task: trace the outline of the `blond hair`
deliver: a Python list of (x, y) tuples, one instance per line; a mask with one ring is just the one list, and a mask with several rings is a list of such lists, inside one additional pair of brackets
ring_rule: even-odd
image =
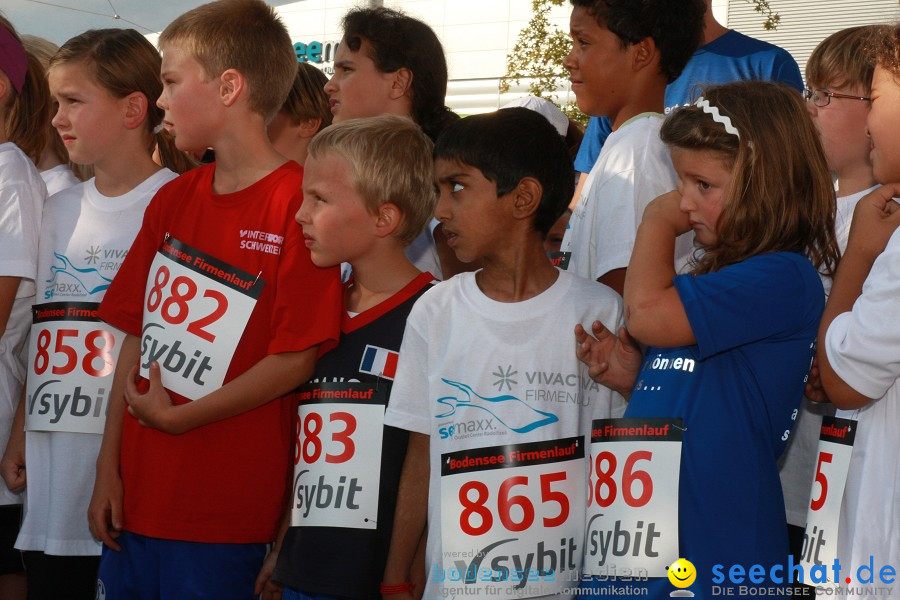
[(330, 126), (314, 137), (309, 147), (309, 156), (317, 160), (329, 152), (342, 157), (350, 164), (354, 174), (354, 186), (370, 213), (376, 214), (381, 204), (393, 203), (403, 215), (403, 221), (394, 235), (405, 244), (412, 243), (432, 217), (437, 199), (433, 179), (432, 142), (411, 119), (390, 114), (371, 118), (353, 119)]
[(860, 26), (841, 30), (829, 36), (818, 45), (811, 54), (806, 67), (806, 80), (810, 86), (829, 86), (839, 88), (850, 87), (859, 89), (866, 93), (870, 90), (874, 68), (874, 63), (865, 51), (871, 44), (872, 35), (879, 29), (875, 26)]
[(697, 106), (682, 107), (672, 112), (661, 128), (661, 140), (670, 147), (711, 152), (720, 157), (733, 174), (716, 228), (717, 239), (695, 262), (693, 272), (699, 274), (716, 271), (756, 255), (770, 252), (787, 251), (805, 254), (821, 273), (832, 275), (839, 257), (834, 231), (836, 205), (835, 192), (818, 133), (800, 94), (785, 85), (758, 81), (746, 81), (705, 88), (703, 97), (732, 123), (739, 133), (739, 137), (727, 131), (721, 122)]
[(261, 0), (220, 0), (200, 6), (181, 15), (165, 28), (159, 39), (159, 45), (164, 51), (167, 46), (177, 46), (190, 54), (200, 65), (208, 78), (216, 78), (229, 69), (236, 69), (247, 80), (249, 91), (249, 106), (251, 110), (264, 116), (267, 121), (273, 117), (284, 103), (296, 75), (296, 56), (287, 30), (272, 8)]

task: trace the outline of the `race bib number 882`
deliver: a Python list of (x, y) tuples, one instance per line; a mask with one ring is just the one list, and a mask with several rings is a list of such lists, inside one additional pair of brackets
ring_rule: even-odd
[(193, 400), (221, 387), (235, 351), (264, 285), (262, 280), (199, 251), (173, 238), (166, 238), (154, 259), (150, 270), (145, 294), (140, 366), (142, 376), (148, 377), (150, 364), (155, 361), (160, 364), (163, 384), (167, 389)]

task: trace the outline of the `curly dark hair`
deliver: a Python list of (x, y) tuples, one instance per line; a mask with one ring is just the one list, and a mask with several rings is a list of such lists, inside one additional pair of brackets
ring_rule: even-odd
[(344, 43), (354, 52), (358, 52), (364, 38), (373, 51), (370, 57), (379, 71), (389, 73), (405, 67), (412, 72), (412, 117), (432, 140), (436, 139), (443, 129), (459, 117), (445, 106), (448, 75), (447, 65), (442, 45), (433, 30), (426, 24), (399, 11), (381, 7), (352, 9), (343, 17)]
[(707, 8), (704, 0), (684, 0), (677, 2), (670, 0), (570, 0), (573, 6), (585, 8), (598, 24), (618, 36), (623, 45), (635, 44), (646, 38), (652, 38), (660, 53), (660, 69), (669, 84), (677, 79), (703, 39), (704, 18)]

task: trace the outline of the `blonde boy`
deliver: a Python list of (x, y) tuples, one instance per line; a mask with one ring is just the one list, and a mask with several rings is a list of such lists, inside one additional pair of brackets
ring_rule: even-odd
[[(870, 94), (874, 65), (866, 51), (876, 26), (861, 26), (841, 30), (829, 36), (816, 47), (807, 62), (806, 71), (807, 88), (804, 92), (809, 110), (820, 137), (829, 168), (836, 177), (837, 207), (835, 218), (835, 237), (842, 253), (846, 249), (853, 212), (859, 200), (877, 187), (874, 176), (866, 121), (870, 107)], [(816, 404), (804, 398), (780, 468), (780, 475), (784, 494), (792, 553), (799, 556), (802, 550), (804, 529), (816, 471), (817, 448), (823, 415), (834, 415), (834, 407), (829, 404)], [(832, 277), (822, 277), (826, 295), (831, 291)]]
[[(274, 580), (285, 586), (284, 598), (306, 597), (377, 598), (391, 536), (398, 483), (409, 436), (404, 430), (384, 426), (383, 421), (407, 317), (417, 299), (430, 287), (434, 277), (415, 268), (403, 251), (430, 219), (437, 198), (433, 190), (430, 140), (412, 120), (400, 116), (385, 116), (344, 121), (323, 131), (312, 141), (304, 178), (304, 204), (297, 216), (314, 263), (322, 267), (350, 262), (353, 276), (344, 286), (344, 313), (338, 347), (321, 357), (309, 386), (301, 387), (298, 419), (304, 432), (295, 447), (294, 490), (290, 508), (292, 525), (267, 561), (257, 591), (278, 588), (266, 580), (274, 566)], [(327, 507), (310, 503), (302, 491), (320, 483), (320, 479), (327, 484), (348, 482), (347, 502)], [(319, 389), (359, 393), (354, 400), (323, 400)], [(317, 453), (311, 440), (320, 420), (324, 426), (317, 435), (333, 455), (329, 460)], [(347, 565), (352, 565), (354, 577), (347, 577)]]
[(215, 149), (217, 162), (189, 172), (161, 189), (147, 209), (143, 225), (100, 309), (101, 317), (126, 332), (115, 377), (89, 517), (92, 533), (105, 544), (98, 584), (107, 598), (175, 597), (188, 588), (195, 598), (250, 598), (267, 543), (274, 539), (284, 497), (293, 424), (292, 405), (286, 394), (311, 376), (319, 346), (337, 340), (339, 293), (337, 272), (314, 267), (293, 218), (301, 203), (302, 170), (274, 151), (264, 127), (283, 103), (297, 70), (288, 34), (269, 7), (261, 0), (224, 0), (196, 8), (175, 20), (161, 35), (164, 123), (181, 150)]

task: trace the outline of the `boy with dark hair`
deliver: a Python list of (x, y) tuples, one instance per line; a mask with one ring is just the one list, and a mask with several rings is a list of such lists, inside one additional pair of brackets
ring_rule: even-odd
[[(786, 50), (764, 41), (747, 36), (735, 30), (726, 28), (717, 21), (712, 9), (712, 0), (706, 0), (702, 46), (698, 48), (686, 65), (678, 78), (667, 86), (665, 98), (665, 114), (669, 113), (673, 108), (692, 102), (695, 98), (700, 85), (709, 85), (749, 79), (784, 82), (799, 91), (803, 90), (803, 79), (796, 61)], [(591, 117), (585, 133), (584, 140), (575, 159), (575, 169), (581, 174), (578, 182), (583, 183), (596, 161), (606, 139), (611, 132), (609, 120), (605, 117)]]
[[(272, 579), (284, 585), (283, 599), (340, 597), (366, 600), (377, 598), (391, 536), (398, 483), (408, 441), (408, 432), (382, 424), (406, 321), (413, 304), (430, 286), (435, 277), (414, 268), (403, 251), (430, 218), (437, 198), (433, 190), (431, 141), (411, 119), (387, 115), (341, 122), (318, 134), (312, 142), (303, 181), (306, 201), (297, 215), (314, 263), (325, 267), (350, 262), (353, 277), (344, 286), (344, 309), (339, 346), (320, 357), (310, 384), (301, 387), (295, 457), (293, 494), (285, 524), (292, 524), (278, 541), (259, 578), (257, 591), (275, 590), (280, 586), (266, 580), (274, 567)], [(317, 502), (305, 491), (341, 483), (348, 482), (345, 501)], [(352, 564), (353, 576), (348, 578), (347, 567)]]
[(293, 216), (301, 206), (302, 169), (276, 152), (266, 134), (266, 121), (282, 106), (297, 70), (287, 30), (262, 0), (224, 0), (196, 8), (175, 20), (161, 35), (164, 124), (181, 150), (215, 149), (218, 162), (192, 170), (162, 188), (148, 206), (140, 231), (100, 308), (101, 318), (126, 332), (114, 378), (89, 515), (91, 531), (103, 544), (97, 594), (108, 599), (178, 597), (188, 588), (194, 598), (252, 598), (254, 582), (283, 511), (294, 417), (291, 391), (311, 376), (319, 347), (337, 340), (340, 302), (338, 272), (314, 267)]
[(331, 124), (333, 119), (328, 99), (323, 89), (328, 80), (322, 71), (308, 63), (298, 62), (296, 76), (285, 103), (267, 126), (267, 131), (272, 144), (279, 153), (303, 166), (305, 162), (310, 142), (317, 133)]
[[(675, 188), (675, 175), (668, 153), (659, 138), (666, 86), (677, 78), (701, 40), (705, 7), (704, 0), (691, 0), (675, 3), (664, 0), (572, 0), (573, 8), (570, 23), (573, 48), (563, 64), (571, 73), (572, 88), (580, 108), (590, 116), (608, 116), (613, 131), (585, 184), (585, 189), (574, 210), (561, 250), (572, 253), (568, 270), (608, 285), (621, 294), (626, 269), (644, 208), (654, 198)], [(680, 267), (689, 260), (693, 238), (682, 236), (676, 249), (676, 263)]]
[[(385, 422), (412, 432), (401, 479), (392, 540), (382, 591), (397, 598), (411, 598), (410, 573), (416, 548), (428, 520), (425, 598), (455, 596), (506, 597), (528, 590), (526, 597), (555, 597), (578, 582), (583, 546), (587, 469), (584, 451), (592, 419), (622, 415), (625, 402), (609, 389), (593, 384), (577, 360), (569, 331), (573, 323), (589, 324), (597, 314), (603, 323), (622, 324), (621, 302), (609, 288), (553, 268), (543, 249), (542, 239), (564, 210), (574, 187), (571, 160), (563, 140), (545, 118), (523, 107), (468, 117), (448, 127), (435, 146), (435, 178), (441, 195), (435, 213), (445, 227), (449, 245), (462, 262), (482, 262), (482, 270), (461, 274), (427, 292), (410, 312)], [(540, 567), (527, 561), (543, 551)], [(517, 501), (516, 511), (497, 505)]]

